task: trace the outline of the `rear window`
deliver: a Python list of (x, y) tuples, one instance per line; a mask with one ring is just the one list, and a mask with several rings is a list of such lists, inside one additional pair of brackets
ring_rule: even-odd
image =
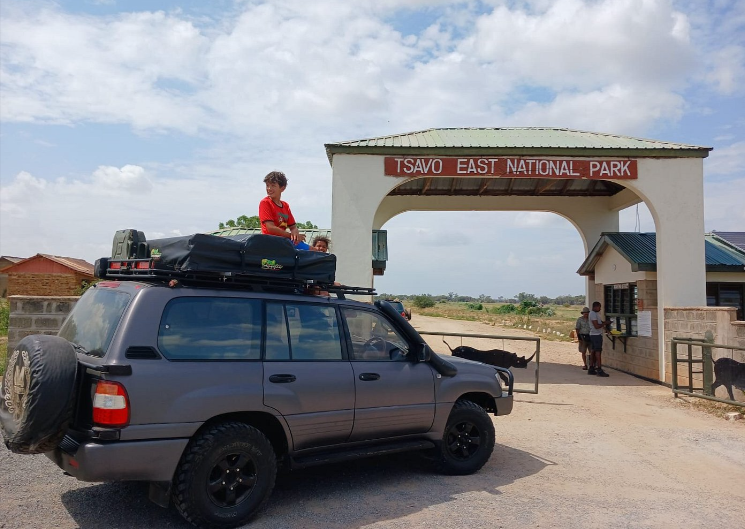
[(196, 297), (185, 297), (173, 300), (166, 305), (160, 325), (158, 339), (158, 347), (165, 357), (172, 360), (259, 360), (261, 356), (262, 304), (260, 300), (236, 298)]
[(404, 312), (404, 308), (401, 302), (388, 302), (394, 307), (392, 308), (396, 309), (399, 313)]
[(131, 298), (128, 293), (111, 289), (91, 288), (80, 299), (58, 333), (59, 336), (85, 349), (87, 354), (102, 357), (106, 354), (114, 333)]

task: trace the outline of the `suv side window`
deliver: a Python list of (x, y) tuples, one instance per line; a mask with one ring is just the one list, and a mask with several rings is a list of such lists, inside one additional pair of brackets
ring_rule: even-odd
[(354, 360), (377, 361), (404, 360), (409, 350), (405, 340), (382, 315), (370, 311), (347, 308), (343, 308), (342, 313), (347, 324), (352, 342), (352, 355)]
[(289, 303), (285, 304), (269, 302), (267, 309), (266, 360), (342, 360), (342, 353), (339, 329), (335, 308), (331, 306), (298, 303), (298, 304)]
[(159, 329), (158, 340), (158, 347), (165, 357), (172, 360), (260, 360), (261, 318), (262, 301), (242, 298), (200, 297), (186, 297), (175, 299), (169, 302), (164, 310)]

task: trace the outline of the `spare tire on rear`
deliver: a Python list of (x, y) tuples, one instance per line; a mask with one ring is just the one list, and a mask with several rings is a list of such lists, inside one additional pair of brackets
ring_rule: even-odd
[(75, 351), (68, 341), (57, 336), (33, 335), (23, 339), (10, 354), (0, 390), (0, 425), (6, 446), (15, 453), (26, 454), (43, 453), (54, 449), (64, 436), (71, 421), (75, 394), (77, 363)]

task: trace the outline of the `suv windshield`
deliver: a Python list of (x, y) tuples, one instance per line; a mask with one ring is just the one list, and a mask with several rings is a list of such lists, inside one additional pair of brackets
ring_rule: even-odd
[(101, 357), (105, 355), (122, 315), (131, 298), (126, 292), (105, 288), (90, 288), (80, 299), (57, 335), (72, 343), (81, 346), (87, 354)]

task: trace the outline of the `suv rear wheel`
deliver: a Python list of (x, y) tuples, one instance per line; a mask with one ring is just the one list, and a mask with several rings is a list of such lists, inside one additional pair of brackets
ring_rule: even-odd
[(495, 435), (493, 423), (486, 411), (478, 405), (470, 401), (458, 400), (451, 410), (439, 449), (438, 467), (441, 472), (453, 475), (465, 475), (475, 473), (487, 462), (493, 450), (495, 442)]
[(198, 527), (211, 528), (229, 528), (245, 524), (267, 501), (274, 486), (277, 469), (275, 453), (268, 439), (257, 428), (238, 422), (230, 422), (214, 426), (194, 438), (187, 447), (175, 475), (173, 499), (178, 510), (185, 519)]

